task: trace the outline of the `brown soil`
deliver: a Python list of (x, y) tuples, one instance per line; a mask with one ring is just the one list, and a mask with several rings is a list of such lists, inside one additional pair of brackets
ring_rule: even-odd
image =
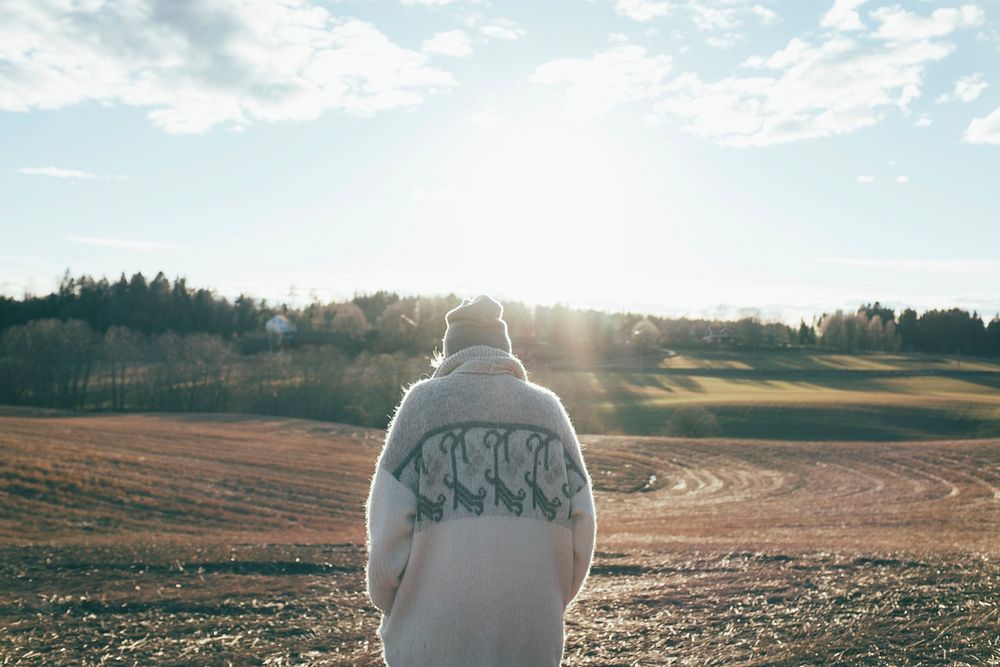
[[(1000, 440), (903, 443), (808, 443), (585, 436), (600, 520), (598, 550), (591, 578), (567, 617), (567, 664), (801, 665), (805, 664), (1000, 665)], [(363, 502), (382, 436), (378, 431), (305, 421), (214, 415), (66, 416), (10, 413), (0, 417), (0, 639), (0, 664), (377, 664), (377, 617), (364, 596)]]

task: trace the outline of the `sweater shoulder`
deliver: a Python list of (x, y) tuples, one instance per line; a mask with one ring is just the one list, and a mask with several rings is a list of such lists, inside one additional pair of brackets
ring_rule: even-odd
[[(503, 382), (502, 386), (493, 386), (497, 393), (494, 397), (512, 401), (523, 407), (531, 406), (527, 412), (538, 414), (543, 422), (537, 425), (559, 431), (568, 419), (568, 415), (559, 396), (551, 390), (532, 381), (519, 379), (509, 375), (495, 375), (496, 381)], [(450, 375), (439, 378), (431, 378), (416, 384), (421, 385), (417, 391), (419, 398), (415, 403), (427, 406), (440, 406), (456, 399), (465, 402), (472, 402), (472, 393), (481, 389), (477, 380), (470, 380), (470, 375)]]
[(391, 469), (399, 459), (405, 456), (407, 450), (427, 427), (427, 408), (431, 403), (432, 397), (428, 387), (430, 383), (429, 378), (415, 382), (405, 389), (401, 399), (390, 418), (387, 428), (380, 464)]
[(542, 385), (529, 381), (525, 381), (524, 383), (528, 391), (534, 394), (541, 400), (547, 402), (552, 409), (558, 411), (564, 411), (561, 399), (555, 392)]
[(566, 410), (557, 394), (544, 386), (507, 375), (488, 376), (489, 380), (483, 380), (484, 376), (467, 374), (423, 379), (408, 387), (391, 420), (387, 434), (384, 463), (398, 462), (427, 436), (449, 427), (476, 423), (487, 424), (528, 424), (553, 432), (570, 449), (578, 448), (576, 435)]
[(577, 464), (579, 470), (586, 470), (583, 461), (582, 445), (580, 442), (570, 416), (559, 396), (553, 391), (543, 386), (529, 382), (532, 391), (538, 396), (539, 400), (547, 402), (555, 427), (554, 429), (562, 442), (568, 457)]
[(397, 416), (402, 409), (411, 410), (420, 407), (427, 402), (432, 392), (431, 388), (432, 378), (425, 378), (417, 381), (408, 386), (405, 390), (396, 411)]
[[(541, 385), (531, 382), (525, 382), (529, 389), (551, 412), (553, 418), (559, 426), (567, 428), (572, 432), (572, 425), (567, 411), (560, 397), (553, 391)], [(575, 436), (575, 432), (571, 433)]]

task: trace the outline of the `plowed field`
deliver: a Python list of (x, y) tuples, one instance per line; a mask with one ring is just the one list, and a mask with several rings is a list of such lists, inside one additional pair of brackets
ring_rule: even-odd
[[(801, 665), (805, 664), (1000, 665), (1000, 440), (897, 442), (789, 442), (585, 436), (586, 453), (599, 507), (599, 544), (591, 579), (567, 615), (567, 664)], [(372, 430), (306, 421), (219, 415), (72, 416), (10, 413), (0, 423), (0, 664), (377, 664), (377, 617), (364, 596), (363, 501), (383, 434)]]

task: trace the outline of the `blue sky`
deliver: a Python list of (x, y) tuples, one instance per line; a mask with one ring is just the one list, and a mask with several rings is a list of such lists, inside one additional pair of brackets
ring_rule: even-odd
[(75, 276), (164, 271), (231, 296), (243, 292), (274, 300), (332, 299), (381, 288), (406, 292), (471, 294), (480, 291), (531, 302), (723, 317), (749, 313), (789, 321), (877, 299), (897, 307), (966, 307), (989, 317), (1000, 311), (1000, 2), (571, 0), (519, 2), (445, 0), (271, 1), (241, 0), (0, 0), (0, 294), (47, 293), (67, 267)]

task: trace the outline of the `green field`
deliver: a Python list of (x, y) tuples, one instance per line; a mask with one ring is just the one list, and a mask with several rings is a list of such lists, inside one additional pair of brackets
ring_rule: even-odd
[(1000, 373), (1000, 361), (951, 355), (933, 355), (917, 353), (876, 353), (854, 354), (828, 353), (800, 350), (782, 351), (726, 351), (687, 353), (682, 352), (663, 360), (658, 366), (666, 368), (683, 369), (701, 368), (716, 369), (793, 370), (841, 370), (948, 371), (986, 371)]
[(697, 435), (701, 433), (679, 432), (671, 419), (679, 407), (698, 406), (708, 411), (716, 424), (704, 434), (725, 437), (810, 440), (898, 440), (991, 437), (1000, 436), (1000, 363), (991, 360), (904, 354), (803, 354), (799, 352), (679, 354), (640, 369), (638, 364), (597, 367), (564, 367), (539, 377), (565, 396), (580, 431), (640, 435)]

